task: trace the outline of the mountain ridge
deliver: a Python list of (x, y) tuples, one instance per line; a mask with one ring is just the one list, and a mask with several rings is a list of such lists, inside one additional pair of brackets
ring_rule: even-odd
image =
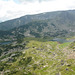
[[(66, 15), (67, 15), (66, 18), (67, 16), (68, 18), (68, 12), (70, 16), (71, 14), (74, 18), (75, 14), (74, 15), (75, 10), (71, 10), (67, 11), (62, 11), (48, 12), (39, 14), (31, 15), (22, 16), (22, 17), (15, 19), (3, 22), (0, 23), (0, 30), (8, 30), (12, 29), (16, 27), (18, 27), (33, 21), (44, 20), (50, 19), (51, 20), (52, 19), (59, 18), (60, 20), (59, 16), (61, 15), (63, 18), (63, 14), (65, 16)], [(72, 20), (75, 19), (75, 18), (72, 19), (71, 17)], [(64, 14), (65, 13), (66, 13), (65, 15)]]
[(19, 36), (26, 37), (66, 37), (75, 36), (75, 10), (70, 10), (72, 11), (68, 10), (70, 11), (62, 11), (52, 12), (44, 13), (43, 15), (43, 13), (35, 15), (29, 15), (21, 17), (20, 18), (9, 21), (2, 23), (0, 23), (0, 31), (1, 29), (0, 36), (4, 37), (3, 36), (7, 37), (5, 36), (12, 37), (10, 36), (17, 37), (21, 37)]

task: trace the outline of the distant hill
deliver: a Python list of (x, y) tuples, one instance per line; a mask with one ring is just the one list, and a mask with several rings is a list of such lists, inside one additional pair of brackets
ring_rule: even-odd
[[(51, 12), (43, 13), (35, 15), (28, 15), (21, 17), (17, 19), (11, 20), (4, 22), (0, 23), (0, 30), (7, 32), (10, 36), (11, 33), (12, 35), (17, 37), (21, 35), (25, 37), (29, 36), (30, 37), (46, 37), (44, 36), (48, 37), (46, 36), (51, 37), (58, 37), (56, 36), (63, 37), (74, 36), (75, 34), (75, 10), (71, 10), (67, 11), (63, 11)], [(10, 31), (5, 31), (8, 30)]]
[[(10, 20), (5, 22), (0, 23), (0, 30), (10, 30), (10, 29), (13, 29), (14, 27), (18, 27), (26, 24), (33, 21), (38, 21), (38, 20), (50, 20), (51, 23), (55, 23), (55, 25), (57, 26), (57, 25), (60, 25), (61, 28), (61, 25), (63, 25), (64, 28), (68, 25), (69, 26), (69, 25), (75, 25), (75, 10), (69, 10), (69, 11), (56, 11), (56, 12), (47, 12), (47, 13), (41, 13), (41, 14), (37, 14), (37, 15), (28, 15), (19, 18), (21, 18), (13, 19), (13, 20)], [(62, 24), (60, 25), (60, 24)]]

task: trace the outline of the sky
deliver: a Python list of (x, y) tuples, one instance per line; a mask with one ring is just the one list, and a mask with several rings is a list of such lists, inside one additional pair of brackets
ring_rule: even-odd
[(5, 21), (16, 18), (26, 15), (36, 14), (40, 13), (49, 12), (57, 11), (66, 10), (71, 10), (75, 9), (75, 0), (0, 0), (0, 21)]

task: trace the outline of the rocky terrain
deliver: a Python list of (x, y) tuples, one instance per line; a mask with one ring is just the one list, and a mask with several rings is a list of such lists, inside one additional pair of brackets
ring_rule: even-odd
[[(1, 49), (5, 50), (4, 49), (6, 50), (6, 52), (4, 56), (3, 53), (1, 54), (0, 61), (0, 74), (7, 75), (74, 75), (75, 73), (75, 55), (74, 57), (75, 51), (75, 42), (68, 42), (62, 43), (50, 41), (42, 42), (44, 41), (29, 40), (31, 41), (27, 42), (26, 41), (25, 39), (24, 41), (15, 47), (14, 48), (14, 45), (12, 49), (9, 45), (9, 49), (2, 47), (1, 45), (0, 49)], [(23, 44), (21, 48), (21, 46), (20, 46), (22, 44)], [(26, 43), (24, 44), (23, 43)]]

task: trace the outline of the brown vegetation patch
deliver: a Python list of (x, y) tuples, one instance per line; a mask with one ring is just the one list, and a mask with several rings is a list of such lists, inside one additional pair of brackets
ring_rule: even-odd
[(72, 53), (68, 55), (68, 59), (75, 59), (75, 52), (73, 53)]

